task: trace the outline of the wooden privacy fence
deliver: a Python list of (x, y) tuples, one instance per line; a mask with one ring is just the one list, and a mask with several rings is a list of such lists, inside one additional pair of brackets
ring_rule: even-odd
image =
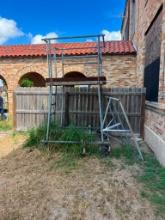
[[(95, 88), (66, 88), (64, 94), (59, 89), (56, 97), (56, 120), (59, 121), (63, 113), (63, 125), (73, 124), (79, 127), (86, 127), (99, 128), (99, 111), (97, 89)], [(16, 130), (25, 130), (29, 129), (33, 127), (37, 127), (47, 119), (48, 105), (48, 96), (49, 92), (48, 88), (18, 88), (14, 93), (14, 122)], [(145, 102), (145, 88), (114, 88), (112, 89), (104, 88), (102, 92), (103, 108), (103, 113), (107, 104), (107, 96), (111, 96), (120, 99), (124, 107), (134, 131), (136, 133), (143, 135), (144, 120)], [(52, 103), (55, 103), (55, 96), (54, 94)], [(63, 97), (63, 112), (61, 107), (62, 105), (62, 95)], [(54, 105), (51, 106), (54, 108)]]

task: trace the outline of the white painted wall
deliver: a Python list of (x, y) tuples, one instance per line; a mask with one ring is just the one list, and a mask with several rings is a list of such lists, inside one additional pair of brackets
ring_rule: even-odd
[(155, 154), (157, 158), (161, 164), (161, 165), (165, 167), (165, 141), (163, 139), (147, 126), (145, 124), (144, 133), (145, 137), (145, 141)]

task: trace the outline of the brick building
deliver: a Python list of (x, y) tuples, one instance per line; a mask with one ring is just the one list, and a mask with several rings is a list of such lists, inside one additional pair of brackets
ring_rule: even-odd
[(125, 10), (123, 22), (121, 31), (123, 40), (128, 40), (132, 41), (137, 51), (137, 67), (138, 81), (139, 85), (145, 86), (147, 89), (147, 99), (151, 101), (158, 101), (162, 102), (165, 98), (165, 78), (164, 74), (165, 52), (165, 13), (164, 0), (127, 0)]
[(165, 103), (165, 82), (165, 0), (126, 0), (125, 10), (122, 27), (122, 36), (123, 40), (128, 40), (132, 41), (137, 51), (137, 63), (136, 70), (138, 81), (138, 85), (146, 87), (146, 98), (149, 102), (146, 103), (146, 110), (145, 133), (145, 138), (147, 142), (155, 152), (157, 156), (163, 165), (165, 165)]
[[(34, 82), (34, 86), (45, 86), (45, 78), (48, 77), (47, 63), (46, 52), (46, 47), (43, 43), (43, 45), (27, 45), (5, 46), (0, 46), (0, 77), (5, 83), (7, 88), (9, 112), (12, 113), (13, 103), (13, 93), (17, 86), (19, 86), (21, 79), (26, 78), (30, 79)], [(123, 41), (119, 42), (106, 42), (106, 44), (103, 53), (103, 75), (106, 76), (107, 82), (106, 86), (115, 87), (135, 87), (137, 82), (136, 71), (136, 51), (130, 41)], [(80, 60), (78, 56), (83, 56), (87, 54), (92, 54), (97, 53), (91, 49), (84, 49), (79, 51), (79, 54), (77, 54), (77, 50), (70, 49), (66, 52), (69, 60), (65, 60), (73, 65), (66, 65), (64, 71), (65, 75), (71, 74), (77, 74), (85, 76), (97, 76), (97, 65), (95, 64), (87, 65), (79, 64), (82, 59)], [(65, 44), (62, 44), (62, 47), (73, 48), (80, 47), (79, 43), (69, 43)], [(95, 43), (93, 42), (86, 43), (81, 43), (81, 47), (93, 47)], [(61, 60), (58, 60), (57, 69), (59, 66), (58, 77), (62, 77), (61, 68)], [(56, 47), (60, 47), (61, 44), (55, 44)], [(69, 59), (70, 54), (74, 57), (71, 59)]]

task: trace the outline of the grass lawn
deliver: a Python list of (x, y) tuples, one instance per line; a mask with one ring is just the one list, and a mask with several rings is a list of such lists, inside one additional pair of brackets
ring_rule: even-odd
[[(13, 151), (8, 155), (0, 159), (0, 220), (29, 220), (33, 219), (38, 220), (54, 219), (67, 220), (78, 220), (76, 219), (88, 220), (165, 220), (164, 200), (165, 196), (165, 169), (160, 166), (151, 154), (145, 154), (146, 162), (140, 162), (135, 159), (133, 154), (129, 148), (112, 150), (111, 155), (106, 157), (100, 157), (97, 152), (93, 150), (87, 156), (78, 155), (78, 148), (73, 155), (69, 149), (62, 150), (49, 148), (40, 150), (38, 147), (19, 148)], [(20, 139), (24, 140), (24, 135), (16, 134), (13, 138), (18, 135)], [(12, 141), (14, 145), (20, 144), (21, 142)]]
[(8, 120), (0, 120), (0, 132), (9, 131), (7, 130), (12, 130), (12, 121), (7, 119)]

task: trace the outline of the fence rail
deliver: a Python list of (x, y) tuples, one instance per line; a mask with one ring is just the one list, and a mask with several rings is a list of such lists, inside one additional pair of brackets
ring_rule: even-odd
[[(97, 92), (96, 88), (66, 88), (64, 95), (59, 88), (57, 97), (53, 96), (53, 101), (54, 103), (56, 98), (56, 121), (60, 120), (61, 116), (63, 115), (63, 125), (73, 124), (79, 127), (86, 127), (99, 128), (99, 116), (98, 99)], [(33, 127), (37, 127), (47, 119), (48, 105), (48, 88), (18, 88), (14, 93), (14, 122), (16, 130), (25, 130), (29, 129)], [(145, 103), (145, 88), (104, 88), (102, 92), (103, 108), (104, 111), (107, 103), (107, 97), (110, 96), (120, 99), (124, 107), (134, 131), (136, 133), (143, 135)], [(63, 111), (61, 111), (62, 101), (62, 97), (64, 101)]]

